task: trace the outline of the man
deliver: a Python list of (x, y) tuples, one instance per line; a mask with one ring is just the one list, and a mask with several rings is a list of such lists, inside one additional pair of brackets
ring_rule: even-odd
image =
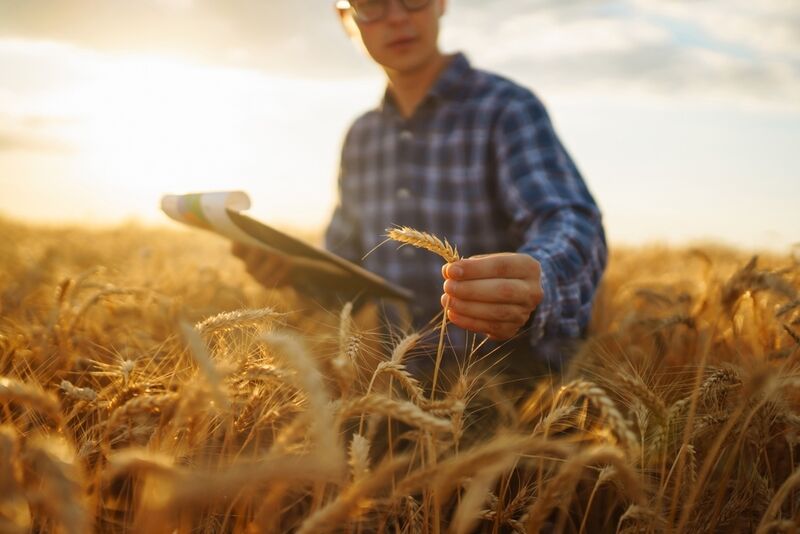
[[(324, 239), (328, 249), (412, 291), (418, 296), (411, 308), (413, 326), (420, 329), (448, 303), (448, 320), (458, 328), (447, 331), (453, 347), (463, 346), (464, 330), (486, 334), (495, 344), (509, 339), (531, 359), (558, 366), (565, 357), (560, 341), (582, 337), (589, 321), (594, 292), (606, 265), (607, 251), (600, 213), (579, 172), (554, 132), (544, 105), (530, 91), (502, 77), (473, 68), (463, 54), (443, 55), (438, 46), (439, 21), (447, 6), (445, 0), (339, 0), (336, 7), (346, 31), (386, 73), (387, 87), (379, 107), (360, 116), (349, 129), (343, 146), (339, 179), (339, 200)], [(457, 245), (464, 259), (441, 268), (441, 259), (427, 251), (383, 244), (385, 228), (395, 225), (409, 226), (445, 238)], [(240, 249), (239, 255), (248, 257), (249, 271), (266, 285), (279, 286), (286, 273), (279, 260), (255, 256)]]

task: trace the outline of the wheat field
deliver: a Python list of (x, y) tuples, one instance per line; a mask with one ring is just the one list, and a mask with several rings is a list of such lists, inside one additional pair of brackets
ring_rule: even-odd
[[(800, 516), (800, 470), (796, 462), (800, 420), (800, 256), (754, 255), (710, 245), (679, 249), (656, 247), (611, 249), (611, 261), (596, 300), (590, 335), (565, 371), (528, 383), (522, 395), (490, 367), (465, 364), (440, 376), (433, 392), (408, 371), (406, 361), (429, 332), (394, 332), (387, 340), (368, 305), (354, 313), (350, 305), (324, 306), (291, 290), (264, 290), (249, 278), (224, 241), (200, 232), (183, 233), (129, 226), (110, 229), (36, 227), (0, 220), (0, 532), (202, 533), (317, 532), (455, 533), (548, 532), (796, 532)], [(431, 332), (436, 333), (441, 323), (432, 317)]]

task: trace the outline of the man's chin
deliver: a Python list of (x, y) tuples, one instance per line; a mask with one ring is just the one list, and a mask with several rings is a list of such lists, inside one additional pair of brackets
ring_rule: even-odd
[(390, 57), (383, 58), (383, 61), (378, 62), (386, 69), (402, 73), (407, 72), (413, 72), (418, 70), (424, 66), (426, 62), (426, 58), (420, 54), (408, 54), (404, 55), (393, 55)]

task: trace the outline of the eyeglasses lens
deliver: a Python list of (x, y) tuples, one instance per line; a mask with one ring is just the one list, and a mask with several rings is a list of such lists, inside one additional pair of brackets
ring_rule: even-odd
[(372, 22), (382, 18), (385, 14), (387, 6), (387, 0), (350, 0), (353, 12), (357, 19), (363, 22)]
[[(374, 22), (384, 17), (388, 11), (390, 0), (350, 0), (350, 4), (357, 19), (362, 22)], [(407, 11), (415, 11), (423, 9), (429, 4), (430, 0), (401, 0), (401, 3)]]
[(426, 7), (430, 2), (430, 0), (403, 0), (402, 2), (404, 6), (407, 10), (412, 11), (420, 10)]

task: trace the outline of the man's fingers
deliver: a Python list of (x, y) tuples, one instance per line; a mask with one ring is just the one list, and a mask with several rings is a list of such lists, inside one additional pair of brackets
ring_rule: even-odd
[(262, 262), (253, 268), (252, 274), (254, 278), (266, 286), (277, 286), (282, 283), (288, 272), (288, 266), (286, 260), (278, 255), (272, 254), (265, 254)]
[(269, 262), (270, 255), (265, 253), (264, 251), (256, 247), (246, 247), (249, 249), (244, 252), (245, 261), (248, 267), (248, 270), (255, 270), (265, 263)]
[(498, 278), (519, 279), (529, 279), (539, 275), (540, 267), (537, 261), (530, 256), (523, 254), (510, 253), (508, 254), (495, 254), (476, 256), (447, 264), (443, 270), (443, 275), (449, 279), (460, 280), (472, 280)]
[(541, 299), (541, 294), (531, 290), (530, 286), (521, 280), (511, 279), (494, 279), (490, 280), (475, 280), (463, 281), (445, 280), (444, 289), (447, 294), (459, 300), (492, 303), (517, 304), (531, 309), (537, 305)]
[(283, 286), (287, 283), (291, 269), (291, 263), (286, 256), (279, 253), (269, 252), (257, 247), (234, 242), (231, 248), (232, 253), (244, 261), (247, 272), (258, 282), (262, 285), (268, 288), (274, 288)]
[(520, 328), (519, 324), (513, 323), (492, 322), (461, 315), (453, 310), (448, 310), (448, 319), (453, 323), (460, 327), (470, 331), (487, 334), (494, 339), (503, 340), (508, 339), (516, 335)]
[(497, 304), (492, 304), (477, 302), (465, 301), (443, 295), (441, 299), (442, 306), (446, 305), (458, 314), (476, 319), (494, 322), (506, 322), (521, 325), (525, 323), (530, 315), (530, 311), (519, 305)]
[(244, 261), (249, 271), (253, 265), (260, 264), (263, 260), (264, 253), (259, 248), (233, 241), (231, 247), (231, 253), (243, 261)]
[(241, 246), (238, 242), (234, 241), (232, 241), (231, 246), (231, 253), (237, 257), (241, 256)]

